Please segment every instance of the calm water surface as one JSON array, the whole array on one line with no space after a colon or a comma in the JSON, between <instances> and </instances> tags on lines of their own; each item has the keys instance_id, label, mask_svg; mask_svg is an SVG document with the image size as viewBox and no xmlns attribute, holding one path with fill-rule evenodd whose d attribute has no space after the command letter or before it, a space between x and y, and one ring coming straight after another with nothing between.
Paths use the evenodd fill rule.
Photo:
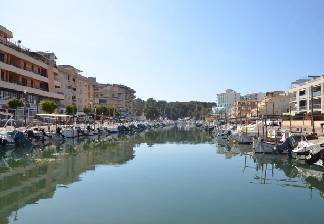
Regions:
<instances>
[{"instance_id":1,"label":"calm water surface","mask_svg":"<svg viewBox=\"0 0 324 224\"><path fill-rule=\"evenodd\" d=\"M292 223L323 223L324 217L324 191L323 170L288 161L284 158L262 155L252 156L243 154L249 150L247 146L239 148L220 145L205 133L196 130L182 131L171 129L172 130L152 131L129 137L124 137L107 141L90 140L79 142L68 142L59 147L50 146L43 149L14 150L3 153L0 165L0 223L49 223L112 223L116 224L171 223Z\"/></svg>"}]
</instances>

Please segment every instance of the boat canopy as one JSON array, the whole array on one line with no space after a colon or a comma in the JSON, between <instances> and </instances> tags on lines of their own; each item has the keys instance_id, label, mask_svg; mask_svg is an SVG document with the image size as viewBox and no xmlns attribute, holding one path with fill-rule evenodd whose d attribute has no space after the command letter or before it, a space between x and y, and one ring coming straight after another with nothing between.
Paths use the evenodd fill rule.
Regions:
<instances>
[{"instance_id":1,"label":"boat canopy","mask_svg":"<svg viewBox=\"0 0 324 224\"><path fill-rule=\"evenodd\" d=\"M13 114L12 113L2 112L1 110L0 115L5 116L13 116Z\"/></svg>"},{"instance_id":2,"label":"boat canopy","mask_svg":"<svg viewBox=\"0 0 324 224\"><path fill-rule=\"evenodd\" d=\"M52 118L60 117L64 118L71 117L73 116L62 114L36 114L36 116L45 117L54 117Z\"/></svg>"}]
</instances>

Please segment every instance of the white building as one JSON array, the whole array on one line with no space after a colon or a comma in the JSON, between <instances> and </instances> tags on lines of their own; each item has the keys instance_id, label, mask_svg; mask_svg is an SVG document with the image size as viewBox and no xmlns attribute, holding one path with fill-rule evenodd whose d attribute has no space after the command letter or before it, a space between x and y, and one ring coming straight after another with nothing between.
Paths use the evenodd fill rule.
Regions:
<instances>
[{"instance_id":1,"label":"white building","mask_svg":"<svg viewBox=\"0 0 324 224\"><path fill-rule=\"evenodd\" d=\"M240 94L235 91L231 89L227 89L224 93L217 94L217 106L218 110L221 110L221 107L225 113L226 113L228 117L232 116L230 115L231 109L240 98Z\"/></svg>"},{"instance_id":2,"label":"white building","mask_svg":"<svg viewBox=\"0 0 324 224\"><path fill-rule=\"evenodd\" d=\"M293 114L310 113L312 108L311 109L312 101L312 95L313 97L313 104L314 112L320 113L324 113L324 90L323 92L324 86L324 76L312 76L307 79L303 79L293 82L291 87L288 91L291 110Z\"/></svg>"}]
</instances>

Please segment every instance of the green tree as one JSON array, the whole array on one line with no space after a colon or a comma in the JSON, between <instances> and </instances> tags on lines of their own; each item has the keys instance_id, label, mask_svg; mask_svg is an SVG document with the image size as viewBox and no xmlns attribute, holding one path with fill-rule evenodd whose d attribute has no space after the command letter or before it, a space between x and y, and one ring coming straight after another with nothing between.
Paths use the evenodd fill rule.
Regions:
<instances>
[{"instance_id":1,"label":"green tree","mask_svg":"<svg viewBox=\"0 0 324 224\"><path fill-rule=\"evenodd\" d=\"M85 114L89 114L93 113L93 108L89 107L85 107L83 111Z\"/></svg>"},{"instance_id":2,"label":"green tree","mask_svg":"<svg viewBox=\"0 0 324 224\"><path fill-rule=\"evenodd\" d=\"M68 115L75 115L77 111L77 107L75 105L71 104L72 105L66 105L65 108L65 113Z\"/></svg>"},{"instance_id":3,"label":"green tree","mask_svg":"<svg viewBox=\"0 0 324 224\"><path fill-rule=\"evenodd\" d=\"M155 99L151 98L147 99L146 103L146 107L157 107L157 101Z\"/></svg>"},{"instance_id":4,"label":"green tree","mask_svg":"<svg viewBox=\"0 0 324 224\"><path fill-rule=\"evenodd\" d=\"M99 115L103 115L108 116L109 114L108 115L109 111L108 108L105 106L97 106L96 109L96 114Z\"/></svg>"},{"instance_id":5,"label":"green tree","mask_svg":"<svg viewBox=\"0 0 324 224\"><path fill-rule=\"evenodd\" d=\"M160 112L158 108L156 107L146 107L144 111L144 112L146 119L153 120L155 120L159 118L160 116Z\"/></svg>"},{"instance_id":6,"label":"green tree","mask_svg":"<svg viewBox=\"0 0 324 224\"><path fill-rule=\"evenodd\" d=\"M108 116L114 117L112 116L118 116L119 114L119 113L116 107L112 106L108 106L107 109L108 111L107 112Z\"/></svg>"},{"instance_id":7,"label":"green tree","mask_svg":"<svg viewBox=\"0 0 324 224\"><path fill-rule=\"evenodd\" d=\"M20 107L23 107L24 105L23 101L20 99L14 98L8 101L8 107L11 109L15 109L15 110Z\"/></svg>"},{"instance_id":8,"label":"green tree","mask_svg":"<svg viewBox=\"0 0 324 224\"><path fill-rule=\"evenodd\" d=\"M44 99L40 101L40 105L43 112L44 111L46 113L52 113L57 109L57 105L54 101L46 99Z\"/></svg>"},{"instance_id":9,"label":"green tree","mask_svg":"<svg viewBox=\"0 0 324 224\"><path fill-rule=\"evenodd\" d=\"M167 103L168 105L167 101L162 100L158 100L157 102L157 106L159 109L160 113L162 117L165 117L166 113Z\"/></svg>"},{"instance_id":10,"label":"green tree","mask_svg":"<svg viewBox=\"0 0 324 224\"><path fill-rule=\"evenodd\" d=\"M135 99L133 103L135 115L137 116L141 116L144 112L145 106L145 101L139 98Z\"/></svg>"}]
</instances>

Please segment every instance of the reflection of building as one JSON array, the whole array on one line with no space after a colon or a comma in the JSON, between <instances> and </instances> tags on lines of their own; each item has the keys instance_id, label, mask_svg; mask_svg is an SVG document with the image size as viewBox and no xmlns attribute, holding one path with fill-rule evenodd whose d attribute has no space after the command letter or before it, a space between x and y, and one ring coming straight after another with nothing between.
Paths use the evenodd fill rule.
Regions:
<instances>
[{"instance_id":1,"label":"reflection of building","mask_svg":"<svg viewBox=\"0 0 324 224\"><path fill-rule=\"evenodd\" d=\"M58 65L59 73L58 80L62 83L62 87L60 90L61 93L64 94L64 99L61 103L62 108L67 105L75 105L78 111L83 112L83 109L90 106L94 100L94 87L92 83L88 78L81 75L81 71L77 69L70 65Z\"/></svg>"},{"instance_id":2,"label":"reflection of building","mask_svg":"<svg viewBox=\"0 0 324 224\"><path fill-rule=\"evenodd\" d=\"M13 212L23 207L27 204L32 204L41 199L48 198L52 198L56 190L57 185L61 184L66 185L79 181L79 175L88 170L94 170L97 164L122 164L134 158L133 148L136 144L130 140L125 142L120 142L117 144L101 143L92 146L87 144L78 146L80 151L71 156L61 158L56 160L46 161L46 160L38 162L23 159L19 160L19 164L16 160L8 161L8 163L11 168L5 172L1 169L0 178L0 223L9 223L8 218L11 214ZM95 146L96 150L92 149L88 149ZM81 150L86 148L89 150Z\"/></svg>"},{"instance_id":3,"label":"reflection of building","mask_svg":"<svg viewBox=\"0 0 324 224\"><path fill-rule=\"evenodd\" d=\"M290 104L293 114L309 113L311 112L312 102L311 98L313 94L313 104L314 112L320 113L324 113L323 101L324 99L324 94L323 90L324 86L324 76L315 76L305 79L301 79L293 82L291 87L288 91L290 100Z\"/></svg>"},{"instance_id":4,"label":"reflection of building","mask_svg":"<svg viewBox=\"0 0 324 224\"><path fill-rule=\"evenodd\" d=\"M12 42L13 34L7 29L0 25L0 72L1 76L0 87L0 104L5 105L10 98L18 98L27 99L31 107L35 106L42 98L49 98L58 101L63 99L63 95L57 93L57 89L62 85L57 81L58 71L55 60L57 59L53 53L37 52L30 51L29 49L22 47L20 41L16 43Z\"/></svg>"}]
</instances>

